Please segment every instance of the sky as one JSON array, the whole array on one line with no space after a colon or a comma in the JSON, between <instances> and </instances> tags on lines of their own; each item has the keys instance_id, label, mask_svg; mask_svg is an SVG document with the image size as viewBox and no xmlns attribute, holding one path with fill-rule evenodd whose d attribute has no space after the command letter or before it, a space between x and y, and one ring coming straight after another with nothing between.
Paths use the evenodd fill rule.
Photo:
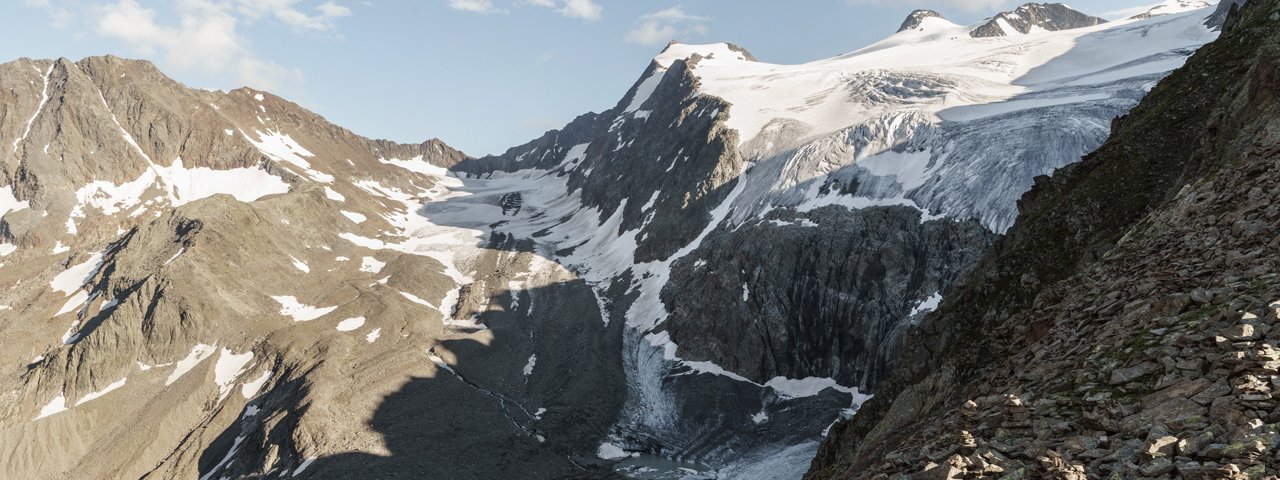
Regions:
<instances>
[{"instance_id":1,"label":"sky","mask_svg":"<svg viewBox=\"0 0 1280 480\"><path fill-rule=\"evenodd\" d=\"M603 111L615 105L670 39L690 43L730 42L743 46L761 61L776 63L801 63L850 52L892 34L911 10L930 7L956 23L973 23L1024 2L998 0L236 0L8 0L0 17L0 63L20 58L78 58L106 54L151 60L170 76L191 87L230 90L243 86L266 90L296 102L361 135L413 144L435 137L471 155L495 154L533 139L589 111ZM1124 18L1161 0L1071 0L1073 8L1106 18Z\"/></svg>"}]
</instances>

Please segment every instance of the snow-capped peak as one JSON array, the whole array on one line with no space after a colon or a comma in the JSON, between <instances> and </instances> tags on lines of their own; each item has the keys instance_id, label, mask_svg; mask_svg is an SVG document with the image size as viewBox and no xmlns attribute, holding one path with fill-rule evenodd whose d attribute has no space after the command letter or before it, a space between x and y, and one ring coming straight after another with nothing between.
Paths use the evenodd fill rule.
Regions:
<instances>
[{"instance_id":1,"label":"snow-capped peak","mask_svg":"<svg viewBox=\"0 0 1280 480\"><path fill-rule=\"evenodd\" d=\"M912 12L904 21L898 30L899 33L910 30L922 29L928 20L937 19L945 20L941 14L932 10L920 9Z\"/></svg>"},{"instance_id":2,"label":"snow-capped peak","mask_svg":"<svg viewBox=\"0 0 1280 480\"><path fill-rule=\"evenodd\" d=\"M757 61L751 54L741 47L728 43L720 43L696 45L684 44L677 42L672 42L654 59L663 69L668 68L677 60L683 60L690 61L696 58L700 61L706 60L752 62Z\"/></svg>"},{"instance_id":3,"label":"snow-capped peak","mask_svg":"<svg viewBox=\"0 0 1280 480\"><path fill-rule=\"evenodd\" d=\"M1033 33L1039 31L1058 31L1089 27L1105 23L1105 19L1084 14L1062 3L1027 3L1010 12L1003 12L996 15L971 31L971 35L976 38L998 37Z\"/></svg>"},{"instance_id":4,"label":"snow-capped peak","mask_svg":"<svg viewBox=\"0 0 1280 480\"><path fill-rule=\"evenodd\" d=\"M1154 6L1145 12L1129 18L1136 20L1174 14L1211 7L1211 3L1201 0L1167 0L1162 3Z\"/></svg>"}]
</instances>

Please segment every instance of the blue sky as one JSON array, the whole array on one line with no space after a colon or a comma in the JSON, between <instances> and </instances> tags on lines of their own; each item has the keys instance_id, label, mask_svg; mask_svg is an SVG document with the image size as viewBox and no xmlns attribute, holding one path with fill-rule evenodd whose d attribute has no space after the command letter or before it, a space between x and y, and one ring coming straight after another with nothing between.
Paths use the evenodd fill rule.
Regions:
<instances>
[{"instance_id":1,"label":"blue sky","mask_svg":"<svg viewBox=\"0 0 1280 480\"><path fill-rule=\"evenodd\" d=\"M14 0L0 16L0 63L21 57L74 59L103 54L152 60L169 75L195 88L232 89L245 85L268 90L299 103L364 136L416 143L435 136L472 155L498 153L560 126L580 114L612 107L671 38L687 43L732 42L743 46L764 62L795 63L819 59L855 50L893 33L912 8L932 8L959 23L973 22L1023 2L995 0L418 0ZM1073 8L1115 19L1161 0L1072 0Z\"/></svg>"}]
</instances>

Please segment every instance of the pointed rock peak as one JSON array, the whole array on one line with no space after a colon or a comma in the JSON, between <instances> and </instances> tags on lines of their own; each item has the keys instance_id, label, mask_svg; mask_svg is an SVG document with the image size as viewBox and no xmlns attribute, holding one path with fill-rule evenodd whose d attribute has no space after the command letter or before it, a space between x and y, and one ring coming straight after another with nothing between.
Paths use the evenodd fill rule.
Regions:
<instances>
[{"instance_id":1,"label":"pointed rock peak","mask_svg":"<svg viewBox=\"0 0 1280 480\"><path fill-rule=\"evenodd\" d=\"M755 57L742 47L729 43L721 43L698 45L691 45L672 41L654 60L663 68L667 68L678 59L692 62L704 60L728 61L744 61L753 62L757 61Z\"/></svg>"},{"instance_id":2,"label":"pointed rock peak","mask_svg":"<svg viewBox=\"0 0 1280 480\"><path fill-rule=\"evenodd\" d=\"M1039 31L1058 31L1089 27L1105 23L1105 19L1081 13L1062 3L1027 3L1010 12L1001 12L970 32L974 38L997 37L1021 34L1027 34Z\"/></svg>"},{"instance_id":3,"label":"pointed rock peak","mask_svg":"<svg viewBox=\"0 0 1280 480\"><path fill-rule=\"evenodd\" d=\"M1208 1L1200 0L1165 0L1163 3L1155 6L1145 12L1129 17L1136 20L1180 13L1209 7L1212 5Z\"/></svg>"},{"instance_id":4,"label":"pointed rock peak","mask_svg":"<svg viewBox=\"0 0 1280 480\"><path fill-rule=\"evenodd\" d=\"M927 19L934 18L946 20L941 14L932 10L919 9L912 12L901 25L897 32L902 32L921 28Z\"/></svg>"}]
</instances>

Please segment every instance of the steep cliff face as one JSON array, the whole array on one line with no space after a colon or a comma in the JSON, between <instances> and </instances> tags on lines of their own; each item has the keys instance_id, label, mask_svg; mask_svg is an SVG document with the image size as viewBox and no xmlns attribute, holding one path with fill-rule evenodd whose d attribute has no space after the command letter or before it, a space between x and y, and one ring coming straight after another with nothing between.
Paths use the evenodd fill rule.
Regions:
<instances>
[{"instance_id":1,"label":"steep cliff face","mask_svg":"<svg viewBox=\"0 0 1280 480\"><path fill-rule=\"evenodd\" d=\"M955 293L908 334L905 359L853 420L835 427L810 471L810 478L865 478L901 474L935 478L982 477L1012 474L1053 478L1116 477L1261 478L1278 473L1275 338L1280 281L1277 277L1277 170L1280 166L1280 112L1274 99L1280 51L1280 3L1254 0L1219 40L1203 48L1120 121L1111 139L1083 161L1041 181L1021 202L1019 222L988 253Z\"/></svg>"},{"instance_id":2,"label":"steep cliff face","mask_svg":"<svg viewBox=\"0 0 1280 480\"><path fill-rule=\"evenodd\" d=\"M689 361L711 361L760 383L781 375L788 378L831 377L841 384L866 388L877 383L893 354L890 340L913 319L930 310L977 260L994 236L975 222L926 221L920 212L903 206L854 210L831 206L804 213L784 209L732 229L714 231L695 252L674 264L671 280L662 290L663 300L672 312L664 327Z\"/></svg>"}]
</instances>

